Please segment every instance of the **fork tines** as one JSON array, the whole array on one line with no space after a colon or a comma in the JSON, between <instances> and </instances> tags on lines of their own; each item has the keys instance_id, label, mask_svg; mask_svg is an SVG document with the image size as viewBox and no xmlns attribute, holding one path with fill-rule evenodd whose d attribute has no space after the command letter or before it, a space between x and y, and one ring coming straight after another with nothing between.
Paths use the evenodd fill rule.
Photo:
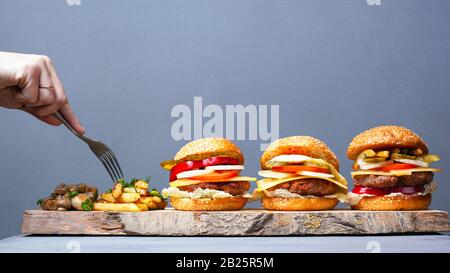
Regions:
<instances>
[{"instance_id":1,"label":"fork tines","mask_svg":"<svg viewBox=\"0 0 450 273\"><path fill-rule=\"evenodd\" d=\"M101 154L98 157L104 166L107 170L114 182L124 178L121 168L117 159L113 152L110 149L105 151Z\"/></svg>"}]
</instances>

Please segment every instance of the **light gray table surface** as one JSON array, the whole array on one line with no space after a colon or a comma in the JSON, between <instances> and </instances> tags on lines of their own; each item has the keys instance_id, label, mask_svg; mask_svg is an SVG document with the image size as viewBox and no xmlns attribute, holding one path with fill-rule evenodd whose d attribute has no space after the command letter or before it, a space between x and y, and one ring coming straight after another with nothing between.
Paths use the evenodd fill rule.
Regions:
<instances>
[{"instance_id":1,"label":"light gray table surface","mask_svg":"<svg viewBox=\"0 0 450 273\"><path fill-rule=\"evenodd\" d=\"M193 253L197 252L210 253L292 253L311 252L315 253L326 252L340 253L353 252L381 252L385 253L398 252L439 252L450 253L450 237L442 234L426 234L422 235L360 236L315 236L293 237L137 237L129 236L125 237L115 236L33 236L19 235L0 240L0 252L83 252L88 253L99 252L104 253L109 252L113 253L128 252L169 253L173 252L186 253Z\"/></svg>"}]
</instances>

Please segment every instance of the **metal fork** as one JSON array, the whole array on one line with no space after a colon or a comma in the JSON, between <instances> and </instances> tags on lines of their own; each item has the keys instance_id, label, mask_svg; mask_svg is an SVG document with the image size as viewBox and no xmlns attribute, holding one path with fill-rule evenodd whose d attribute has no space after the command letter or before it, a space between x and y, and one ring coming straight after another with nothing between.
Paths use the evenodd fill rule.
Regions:
<instances>
[{"instance_id":1,"label":"metal fork","mask_svg":"<svg viewBox=\"0 0 450 273\"><path fill-rule=\"evenodd\" d=\"M52 115L60 121L75 135L86 143L87 143L92 152L96 155L106 169L114 183L120 179L124 178L121 168L117 159L110 147L103 143L97 140L94 140L78 133L74 129L66 120L59 111Z\"/></svg>"}]
</instances>

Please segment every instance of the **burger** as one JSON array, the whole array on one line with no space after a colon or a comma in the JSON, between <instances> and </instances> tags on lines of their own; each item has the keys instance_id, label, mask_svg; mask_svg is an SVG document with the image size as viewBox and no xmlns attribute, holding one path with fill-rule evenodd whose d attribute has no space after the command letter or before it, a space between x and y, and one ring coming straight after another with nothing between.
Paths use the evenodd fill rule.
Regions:
<instances>
[{"instance_id":1,"label":"burger","mask_svg":"<svg viewBox=\"0 0 450 273\"><path fill-rule=\"evenodd\" d=\"M199 211L241 210L247 202L247 198L251 196L246 192L249 190L251 181L256 181L256 178L240 176L240 172L244 169L244 156L238 147L232 142L223 138L203 138L188 143L179 150L174 159L162 162L161 166L165 169L170 171L169 179L170 188L163 189L162 193L165 198L169 198L172 205L176 210Z\"/></svg>"},{"instance_id":2,"label":"burger","mask_svg":"<svg viewBox=\"0 0 450 273\"><path fill-rule=\"evenodd\" d=\"M347 191L347 183L345 178L339 174L339 162L335 155L325 143L313 137L307 136L293 136L281 139L270 144L261 157L260 162L262 170L258 173L264 179L257 181L257 192L260 194L262 206L266 209L271 210L293 210L297 211L312 210L326 210L333 209L340 201L345 202Z\"/></svg>"},{"instance_id":3,"label":"burger","mask_svg":"<svg viewBox=\"0 0 450 273\"><path fill-rule=\"evenodd\" d=\"M439 156L429 154L427 145L422 138L407 128L396 126L379 126L363 132L355 137L348 147L347 154L348 158L354 161L353 167L354 171L351 174L354 185L353 189L348 195L348 201L353 209L362 210L422 210L427 209L431 202L431 194L437 186L433 179L434 173L441 170L430 168L429 164L439 160Z\"/></svg>"}]
</instances>

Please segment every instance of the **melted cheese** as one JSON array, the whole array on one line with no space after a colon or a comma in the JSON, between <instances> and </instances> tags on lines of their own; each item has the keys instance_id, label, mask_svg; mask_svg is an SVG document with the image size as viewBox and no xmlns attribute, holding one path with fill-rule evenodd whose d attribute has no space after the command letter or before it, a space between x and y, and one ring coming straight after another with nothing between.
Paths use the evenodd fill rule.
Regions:
<instances>
[{"instance_id":1,"label":"melted cheese","mask_svg":"<svg viewBox=\"0 0 450 273\"><path fill-rule=\"evenodd\" d=\"M170 182L170 187L177 187L193 185L202 183L206 183L227 182L248 182L255 181L258 179L251 177L241 176L237 176L235 177L224 179L219 179L211 181L207 180L198 180L184 179L180 179Z\"/></svg>"},{"instance_id":2,"label":"melted cheese","mask_svg":"<svg viewBox=\"0 0 450 273\"><path fill-rule=\"evenodd\" d=\"M356 171L351 173L352 177L359 175L371 175L392 176L406 176L410 175L414 172L438 172L442 171L440 169L432 168L425 168L422 167L418 168L402 170L393 170L388 172L378 171L364 170L366 171Z\"/></svg>"},{"instance_id":3,"label":"melted cheese","mask_svg":"<svg viewBox=\"0 0 450 273\"><path fill-rule=\"evenodd\" d=\"M312 166L325 168L329 170L334 177L330 178L323 177L323 174L318 174L316 175L312 172L306 172L298 173L290 179L286 180L288 178L274 178L270 179L270 178L263 179L261 183L271 182L268 184L273 184L278 185L278 184L297 179L314 178L323 179L335 184L344 189L347 190L347 182L345 178L339 173L333 165L329 163L322 159L311 158L301 155L285 155L276 157L277 159L281 158L287 161L293 161L294 159L298 161L295 157L300 157L303 164L307 166ZM275 165L280 164L288 164L287 162L283 162L275 161L272 160ZM272 167L269 163L269 168Z\"/></svg>"},{"instance_id":4,"label":"melted cheese","mask_svg":"<svg viewBox=\"0 0 450 273\"><path fill-rule=\"evenodd\" d=\"M314 178L315 177L307 176L295 176L297 177L292 177L279 179L275 179L267 178L257 181L258 191L263 191L283 183L291 181L310 178ZM347 185L345 185L334 179L330 178L318 178L321 179L326 180L337 185L343 189L347 190Z\"/></svg>"}]
</instances>

